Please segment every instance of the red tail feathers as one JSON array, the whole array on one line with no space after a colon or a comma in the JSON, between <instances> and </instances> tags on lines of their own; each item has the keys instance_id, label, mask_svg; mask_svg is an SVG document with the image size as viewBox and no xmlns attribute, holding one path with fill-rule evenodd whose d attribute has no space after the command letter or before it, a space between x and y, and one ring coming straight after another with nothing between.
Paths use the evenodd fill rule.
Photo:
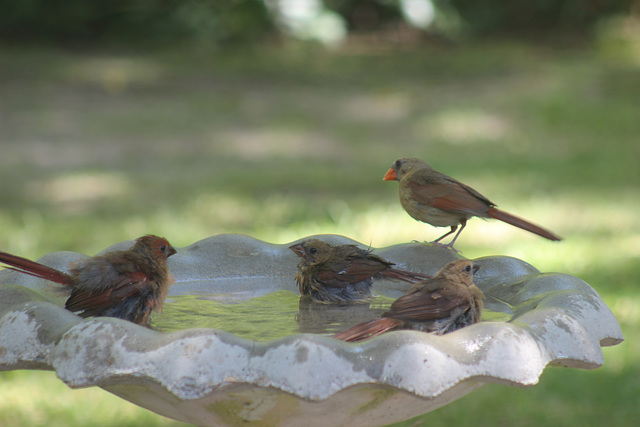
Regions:
<instances>
[{"instance_id":1,"label":"red tail feathers","mask_svg":"<svg viewBox=\"0 0 640 427\"><path fill-rule=\"evenodd\" d=\"M490 207L486 213L492 218L500 220L514 226L538 235L553 241L558 241L563 239L549 231L518 217L501 210L491 207Z\"/></svg>"},{"instance_id":2,"label":"red tail feathers","mask_svg":"<svg viewBox=\"0 0 640 427\"><path fill-rule=\"evenodd\" d=\"M403 324L404 322L400 320L383 317L356 325L348 329L333 336L336 339L349 342L356 342L377 336L383 333L394 329Z\"/></svg>"},{"instance_id":3,"label":"red tail feathers","mask_svg":"<svg viewBox=\"0 0 640 427\"><path fill-rule=\"evenodd\" d=\"M9 266L9 269L64 285L73 285L72 279L68 274L28 259L0 251L0 262Z\"/></svg>"}]
</instances>

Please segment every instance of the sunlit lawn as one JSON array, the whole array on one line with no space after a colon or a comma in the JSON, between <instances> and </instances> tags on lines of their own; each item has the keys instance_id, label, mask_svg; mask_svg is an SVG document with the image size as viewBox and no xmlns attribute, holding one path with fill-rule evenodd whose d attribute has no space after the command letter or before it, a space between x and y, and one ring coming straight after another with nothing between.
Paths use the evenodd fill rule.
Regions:
<instances>
[{"instance_id":1,"label":"sunlit lawn","mask_svg":"<svg viewBox=\"0 0 640 427\"><path fill-rule=\"evenodd\" d=\"M632 63L610 63L588 49L552 49L519 45L496 44L452 49L425 48L409 51L330 53L302 48L268 49L236 53L199 50L148 54L86 53L2 49L0 55L0 249L34 258L58 249L92 254L114 243L148 233L163 234L179 247L218 233L243 233L278 244L316 233L339 233L375 247L437 237L442 231L413 221L399 208L396 183L382 182L383 173L397 157L414 156L478 189L502 208L550 228L567 239L556 244L502 224L473 219L457 244L467 258L498 254L520 257L544 271L559 271L578 276L596 288L621 322L626 342L605 350L606 366L592 372L549 367L536 387L521 389L492 384L425 417L424 425L544 426L636 425L639 415L640 367L636 362L640 332L640 218L640 143L640 68ZM12 372L0 374L0 426L178 425L99 390L69 390L50 372Z\"/></svg>"}]
</instances>

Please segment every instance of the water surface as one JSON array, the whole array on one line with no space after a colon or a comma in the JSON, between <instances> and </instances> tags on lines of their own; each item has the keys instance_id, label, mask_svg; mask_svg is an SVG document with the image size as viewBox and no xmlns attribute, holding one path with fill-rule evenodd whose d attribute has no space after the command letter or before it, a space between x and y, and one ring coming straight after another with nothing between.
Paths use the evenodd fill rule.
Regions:
<instances>
[{"instance_id":1,"label":"water surface","mask_svg":"<svg viewBox=\"0 0 640 427\"><path fill-rule=\"evenodd\" d=\"M167 297L162 314L152 317L152 327L165 332L194 328L209 328L226 331L240 337L260 341L267 341L299 333L312 333L326 335L332 335L356 324L376 318L386 311L395 299L387 296L377 296L367 303L342 306L338 305L318 303L291 291L281 290L259 295L249 292L218 294L182 295ZM509 321L510 315L506 313L484 309L483 320L500 321Z\"/></svg>"}]
</instances>

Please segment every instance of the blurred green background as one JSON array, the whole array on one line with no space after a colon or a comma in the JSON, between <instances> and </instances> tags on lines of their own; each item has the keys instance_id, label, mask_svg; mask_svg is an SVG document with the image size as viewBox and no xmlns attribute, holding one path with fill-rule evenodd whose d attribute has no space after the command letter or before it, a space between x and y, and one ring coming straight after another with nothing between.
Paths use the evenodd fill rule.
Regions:
<instances>
[{"instance_id":1,"label":"blurred green background","mask_svg":"<svg viewBox=\"0 0 640 427\"><path fill-rule=\"evenodd\" d=\"M544 271L564 272L580 277L595 287L620 321L627 341L605 351L606 365L592 372L548 367L537 386L525 389L491 385L406 425L635 426L640 415L640 366L635 359L640 350L640 218L640 5L637 1L393 0L383 1L252 0L221 2L200 0L60 1L31 0L4 4L0 19L0 249L35 258L52 251L69 250L93 254L114 243L148 233L162 234L178 248L219 233L241 233L278 244L316 233L340 233L373 247L438 237L443 231L411 220L398 205L396 183L381 182L383 174L397 157L418 157L479 190L504 209L545 226L567 239L557 244L497 222L471 221L456 246L469 258L498 254L520 257ZM0 372L0 426L145 426L182 425L137 407L98 389L70 390L50 372Z\"/></svg>"}]
</instances>

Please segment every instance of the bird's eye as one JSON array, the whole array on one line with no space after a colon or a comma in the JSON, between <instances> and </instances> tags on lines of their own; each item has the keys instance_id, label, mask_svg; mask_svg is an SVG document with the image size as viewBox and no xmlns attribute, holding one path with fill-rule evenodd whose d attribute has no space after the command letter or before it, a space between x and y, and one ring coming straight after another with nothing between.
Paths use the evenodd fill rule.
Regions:
<instances>
[{"instance_id":1,"label":"bird's eye","mask_svg":"<svg viewBox=\"0 0 640 427\"><path fill-rule=\"evenodd\" d=\"M472 268L470 265L466 265L464 269L467 272L471 272Z\"/></svg>"},{"instance_id":2,"label":"bird's eye","mask_svg":"<svg viewBox=\"0 0 640 427\"><path fill-rule=\"evenodd\" d=\"M166 250L166 246L164 245L163 245L160 247L160 251L164 252Z\"/></svg>"},{"instance_id":3,"label":"bird's eye","mask_svg":"<svg viewBox=\"0 0 640 427\"><path fill-rule=\"evenodd\" d=\"M313 247L312 246L309 250L310 253L312 254L316 254L318 252L317 248Z\"/></svg>"},{"instance_id":4,"label":"bird's eye","mask_svg":"<svg viewBox=\"0 0 640 427\"><path fill-rule=\"evenodd\" d=\"M402 163L400 160L396 160L395 164L395 168L398 169L401 167Z\"/></svg>"}]
</instances>

